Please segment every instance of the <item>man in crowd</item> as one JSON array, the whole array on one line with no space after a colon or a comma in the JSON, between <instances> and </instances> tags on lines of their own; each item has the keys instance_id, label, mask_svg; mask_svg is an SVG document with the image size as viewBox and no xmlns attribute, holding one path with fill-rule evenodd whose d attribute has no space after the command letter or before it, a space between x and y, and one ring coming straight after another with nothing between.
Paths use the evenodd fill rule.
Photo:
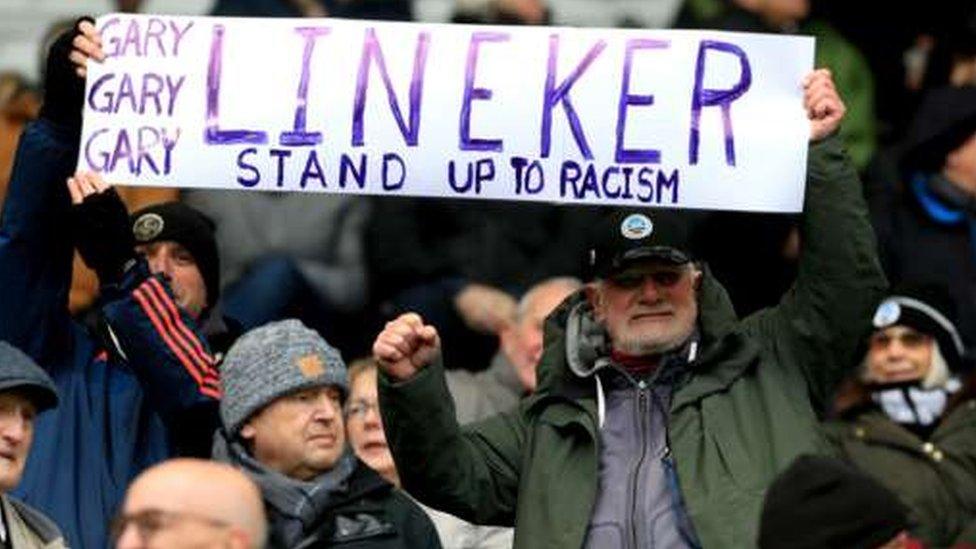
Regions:
<instances>
[{"instance_id":1,"label":"man in crowd","mask_svg":"<svg viewBox=\"0 0 976 549\"><path fill-rule=\"evenodd\" d=\"M413 313L390 322L373 345L381 369L380 404L388 439L405 489L427 504L477 523L516 526L515 547L752 547L756 542L763 489L797 456L827 448L818 428L818 413L843 369L828 366L848 363L860 339L860 319L868 315L885 284L858 179L834 134L845 112L827 71L819 70L804 80L804 107L810 119L811 150L801 231L803 242L797 282L777 306L739 321L719 283L689 255L687 229L677 212L615 211L592 230L596 241L588 254L595 279L548 318L537 391L515 410L461 429L454 419L438 357L438 331Z\"/></svg>"},{"instance_id":2,"label":"man in crowd","mask_svg":"<svg viewBox=\"0 0 976 549\"><path fill-rule=\"evenodd\" d=\"M838 395L839 418L827 426L829 436L844 457L896 493L910 510L913 535L934 547L947 547L960 542L976 543L976 377L963 384L961 375L972 376L971 369L963 366L963 347L955 319L953 302L939 286L903 285L894 290L877 308L862 365L855 377Z\"/></svg>"},{"instance_id":3,"label":"man in crowd","mask_svg":"<svg viewBox=\"0 0 976 549\"><path fill-rule=\"evenodd\" d=\"M270 546L280 548L332 546L355 541L358 547L440 548L435 528L421 509L363 463L346 447L342 406L348 391L346 366L337 351L299 321L292 319L267 324L245 334L231 347L221 367L225 394L220 406L223 428L216 437L214 457L240 468L260 487L270 516Z\"/></svg>"},{"instance_id":4,"label":"man in crowd","mask_svg":"<svg viewBox=\"0 0 976 549\"><path fill-rule=\"evenodd\" d=\"M259 490L243 473L227 465L205 460L181 458L166 461L143 472L129 487L121 512L113 523L113 534L116 549L264 549L267 535L266 518Z\"/></svg>"},{"instance_id":5,"label":"man in crowd","mask_svg":"<svg viewBox=\"0 0 976 549\"><path fill-rule=\"evenodd\" d=\"M489 369L476 373L463 369L457 369L446 372L448 388L454 401L457 418L461 424L467 424L513 408L522 396L536 390L536 369L542 353L543 323L546 317L567 297L582 286L578 279L570 277L557 277L542 281L528 290L519 302L513 321L499 333L500 348L493 358Z\"/></svg>"},{"instance_id":6,"label":"man in crowd","mask_svg":"<svg viewBox=\"0 0 976 549\"><path fill-rule=\"evenodd\" d=\"M205 452L217 422L218 373L198 326L217 298L217 261L212 228L197 212L176 203L152 207L129 217L118 197L95 173L71 176L78 152L84 84L69 56L80 63L98 42L91 20L84 20L54 43L48 57L44 104L39 119L28 127L21 138L0 227L0 336L23 350L51 374L61 398L61 406L38 417L36 443L17 494L50 515L64 530L70 546L83 549L103 549L108 543L107 525L120 504L126 484L143 469L179 452ZM83 326L69 316L67 300L74 244L102 282L98 321L94 327Z\"/></svg>"},{"instance_id":7,"label":"man in crowd","mask_svg":"<svg viewBox=\"0 0 976 549\"><path fill-rule=\"evenodd\" d=\"M877 481L835 458L806 455L800 457L775 479L768 489L763 506L758 545L760 549L920 549L920 544L908 536L909 512L893 493Z\"/></svg>"},{"instance_id":8,"label":"man in crowd","mask_svg":"<svg viewBox=\"0 0 976 549\"><path fill-rule=\"evenodd\" d=\"M882 262L893 284L908 282L934 284L945 287L958 307L960 330L967 348L972 349L974 341L964 340L976 332L976 86L935 89L924 98L910 126L901 164L902 181L890 181L870 199L872 219L878 235Z\"/></svg>"},{"instance_id":9,"label":"man in crowd","mask_svg":"<svg viewBox=\"0 0 976 549\"><path fill-rule=\"evenodd\" d=\"M20 483L34 437L34 420L38 413L58 406L58 396L53 382L50 377L25 354L6 342L0 340L0 457L0 546L11 549L62 549L67 547L57 526L47 516L8 494Z\"/></svg>"}]
</instances>

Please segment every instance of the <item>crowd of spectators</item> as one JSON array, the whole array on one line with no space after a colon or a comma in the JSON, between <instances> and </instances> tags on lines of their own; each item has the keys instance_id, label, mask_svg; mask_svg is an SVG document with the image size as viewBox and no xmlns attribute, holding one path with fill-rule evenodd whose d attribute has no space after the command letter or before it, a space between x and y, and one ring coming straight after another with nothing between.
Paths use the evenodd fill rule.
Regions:
<instances>
[{"instance_id":1,"label":"crowd of spectators","mask_svg":"<svg viewBox=\"0 0 976 549\"><path fill-rule=\"evenodd\" d=\"M41 45L42 82L0 69L0 541L4 547L447 547L727 547L976 547L976 14L974 1L884 7L817 0L457 0L451 20L457 23L685 28L814 35L818 69L805 84L811 138L806 201L802 215L712 212L690 215L550 204L317 194L112 187L96 173L75 173L86 63L101 60L100 39L92 18L55 22ZM364 18L409 21L416 15L411 0L215 0L210 13L223 16ZM661 346L635 345L626 326L613 323L629 299L667 305L680 329ZM626 214L654 218L654 240L614 241ZM118 2L119 11L140 11L142 1Z\"/></svg>"}]
</instances>

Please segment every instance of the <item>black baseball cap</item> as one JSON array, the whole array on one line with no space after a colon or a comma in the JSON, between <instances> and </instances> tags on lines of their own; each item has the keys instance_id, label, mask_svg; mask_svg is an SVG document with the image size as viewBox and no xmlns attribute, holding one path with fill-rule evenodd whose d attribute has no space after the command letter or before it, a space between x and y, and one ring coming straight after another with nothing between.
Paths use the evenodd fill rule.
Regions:
<instances>
[{"instance_id":1,"label":"black baseball cap","mask_svg":"<svg viewBox=\"0 0 976 549\"><path fill-rule=\"evenodd\" d=\"M669 210L633 209L613 209L601 218L594 230L588 252L587 263L589 278L605 278L636 262L653 259L680 265L693 261L691 231L687 221L681 213Z\"/></svg>"}]
</instances>

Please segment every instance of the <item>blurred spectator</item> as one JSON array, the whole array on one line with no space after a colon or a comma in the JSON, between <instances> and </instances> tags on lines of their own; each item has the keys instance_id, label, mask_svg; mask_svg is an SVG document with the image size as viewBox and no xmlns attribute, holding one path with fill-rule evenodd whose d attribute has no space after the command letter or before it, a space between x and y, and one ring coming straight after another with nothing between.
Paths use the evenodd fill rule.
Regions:
<instances>
[{"instance_id":1,"label":"blurred spectator","mask_svg":"<svg viewBox=\"0 0 976 549\"><path fill-rule=\"evenodd\" d=\"M76 36L79 46L93 52L97 34L90 20L85 20L60 37L50 51L45 82L45 100L38 120L27 127L21 139L0 226L0 303L0 337L20 347L51 374L63 399L61 406L38 417L36 443L17 494L52 516L64 530L72 548L104 548L108 542L107 524L121 500L126 483L150 464L178 453L206 453L216 424L219 384L212 357L197 325L219 295L214 282L218 268L212 229L196 212L176 203L138 213L130 219L119 197L95 174L72 174L77 157L84 83L69 58ZM101 317L94 332L73 321L67 311L67 298L73 244L77 244L86 262L97 272L102 284Z\"/></svg>"},{"instance_id":2,"label":"blurred spectator","mask_svg":"<svg viewBox=\"0 0 976 549\"><path fill-rule=\"evenodd\" d=\"M184 194L184 201L210 216L219 228L217 240L222 266L221 279L225 289L222 307L225 313L249 329L283 318L299 318L345 351L364 351L368 344L359 329L361 323L349 320L362 316L367 300L367 279L364 241L370 203L366 197L338 195L266 192L190 191Z\"/></svg>"},{"instance_id":3,"label":"blurred spectator","mask_svg":"<svg viewBox=\"0 0 976 549\"><path fill-rule=\"evenodd\" d=\"M448 388L454 400L457 419L462 424L474 422L515 407L522 396L534 391L537 385L536 370L543 350L543 324L547 316L566 298L582 286L578 279L567 277L545 279L527 291L519 302L514 319L500 334L500 349L495 355L488 370L476 373L459 369L446 372Z\"/></svg>"},{"instance_id":4,"label":"blurred spectator","mask_svg":"<svg viewBox=\"0 0 976 549\"><path fill-rule=\"evenodd\" d=\"M266 519L260 492L247 476L228 465L197 459L174 459L149 468L137 477L128 488L121 512L113 522L113 537L116 549L138 549L161 548L172 549L264 549L267 535Z\"/></svg>"},{"instance_id":5,"label":"blurred spectator","mask_svg":"<svg viewBox=\"0 0 976 549\"><path fill-rule=\"evenodd\" d=\"M407 21L412 19L412 0L217 0L210 15L223 16L290 17L341 17L386 20L400 20Z\"/></svg>"},{"instance_id":6,"label":"blurred spectator","mask_svg":"<svg viewBox=\"0 0 976 549\"><path fill-rule=\"evenodd\" d=\"M2 205L9 182L14 155L21 132L26 123L35 118L40 106L40 98L30 87L24 77L18 74L4 71L0 76L0 205Z\"/></svg>"},{"instance_id":7,"label":"blurred spectator","mask_svg":"<svg viewBox=\"0 0 976 549\"><path fill-rule=\"evenodd\" d=\"M973 345L972 334L976 334L976 204L976 86L959 88L944 88L931 92L923 102L913 121L903 149L900 178L876 189L869 198L874 226L878 236L881 258L887 274L893 284L908 281L944 286L958 307L960 331L968 348Z\"/></svg>"},{"instance_id":8,"label":"blurred spectator","mask_svg":"<svg viewBox=\"0 0 976 549\"><path fill-rule=\"evenodd\" d=\"M38 413L57 406L58 397L53 381L35 362L18 349L0 340L0 450L3 456L3 465L0 469L0 546L11 549L63 549L67 547L57 526L46 516L9 494L20 482L33 440L35 419Z\"/></svg>"},{"instance_id":9,"label":"blurred spectator","mask_svg":"<svg viewBox=\"0 0 976 549\"><path fill-rule=\"evenodd\" d=\"M368 236L369 271L373 281L374 296L384 317L391 318L405 311L416 311L437 326L445 342L445 364L477 371L486 368L497 347L499 334L512 322L517 307L516 298L530 286L550 276L580 275L587 223L595 209L544 204L405 198L388 198L376 200Z\"/></svg>"},{"instance_id":10,"label":"blurred spectator","mask_svg":"<svg viewBox=\"0 0 976 549\"><path fill-rule=\"evenodd\" d=\"M682 4L682 0L657 0L650 2L643 0L455 0L455 22L468 22L516 24L551 24L563 26L607 27L629 27L662 28L671 26L675 19Z\"/></svg>"},{"instance_id":11,"label":"blurred spectator","mask_svg":"<svg viewBox=\"0 0 976 549\"><path fill-rule=\"evenodd\" d=\"M906 535L909 524L907 511L894 494L877 482L846 464L833 458L805 455L798 458L772 482L766 494L762 512L758 544L759 549L913 549L922 547Z\"/></svg>"},{"instance_id":12,"label":"blurred spectator","mask_svg":"<svg viewBox=\"0 0 976 549\"><path fill-rule=\"evenodd\" d=\"M842 456L892 490L910 510L912 535L933 547L948 547L961 542L976 543L976 377L965 388L959 379L963 360L961 339L955 323L953 303L940 287L907 285L895 289L878 307L873 319L873 327L862 366L837 397L838 419L827 426L827 433Z\"/></svg>"},{"instance_id":13,"label":"blurred spectator","mask_svg":"<svg viewBox=\"0 0 976 549\"><path fill-rule=\"evenodd\" d=\"M439 548L440 544L433 526L420 508L361 461L346 447L342 406L348 392L347 369L338 352L313 331L293 319L271 323L246 333L231 347L221 367L224 392L221 408L223 427L215 439L214 457L240 468L260 487L269 512L271 548L335 546L351 543L364 548L410 547Z\"/></svg>"},{"instance_id":14,"label":"blurred spectator","mask_svg":"<svg viewBox=\"0 0 976 549\"><path fill-rule=\"evenodd\" d=\"M546 0L457 0L455 4L455 10L451 20L456 23L541 25L550 23L550 15Z\"/></svg>"},{"instance_id":15,"label":"blurred spectator","mask_svg":"<svg viewBox=\"0 0 976 549\"><path fill-rule=\"evenodd\" d=\"M400 482L393 459L387 444L378 407L377 382L378 373L376 363L371 359L362 359L353 363L349 369L350 394L345 407L346 426L350 445L357 456L389 482L399 488ZM418 504L427 512L436 528L442 544L447 549L503 549L512 547L513 530L509 528L478 526L466 522L446 513ZM466 404L456 400L456 405L460 406Z\"/></svg>"}]
</instances>

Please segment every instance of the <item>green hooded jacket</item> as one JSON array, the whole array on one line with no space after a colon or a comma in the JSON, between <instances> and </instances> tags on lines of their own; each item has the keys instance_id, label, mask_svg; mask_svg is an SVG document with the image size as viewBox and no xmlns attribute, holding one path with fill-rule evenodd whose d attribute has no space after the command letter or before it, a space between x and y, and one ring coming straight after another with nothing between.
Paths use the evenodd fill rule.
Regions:
<instances>
[{"instance_id":1,"label":"green hooded jacket","mask_svg":"<svg viewBox=\"0 0 976 549\"><path fill-rule=\"evenodd\" d=\"M754 547L764 492L774 477L801 453L826 451L828 447L818 429L818 413L836 382L847 372L831 365L850 364L866 321L886 286L856 173L835 135L811 146L802 227L803 248L796 283L778 305L738 320L724 289L707 271L698 293L701 349L682 385L674 387L668 436L687 512L704 547ZM405 489L427 504L476 523L515 525L515 548L579 548L583 543L597 492L599 443L595 379L579 379L567 368L564 325L570 308L584 298L581 291L570 298L547 319L538 390L512 411L463 428L457 424L440 364L433 364L402 383L380 376L380 402L387 436Z\"/></svg>"}]
</instances>

